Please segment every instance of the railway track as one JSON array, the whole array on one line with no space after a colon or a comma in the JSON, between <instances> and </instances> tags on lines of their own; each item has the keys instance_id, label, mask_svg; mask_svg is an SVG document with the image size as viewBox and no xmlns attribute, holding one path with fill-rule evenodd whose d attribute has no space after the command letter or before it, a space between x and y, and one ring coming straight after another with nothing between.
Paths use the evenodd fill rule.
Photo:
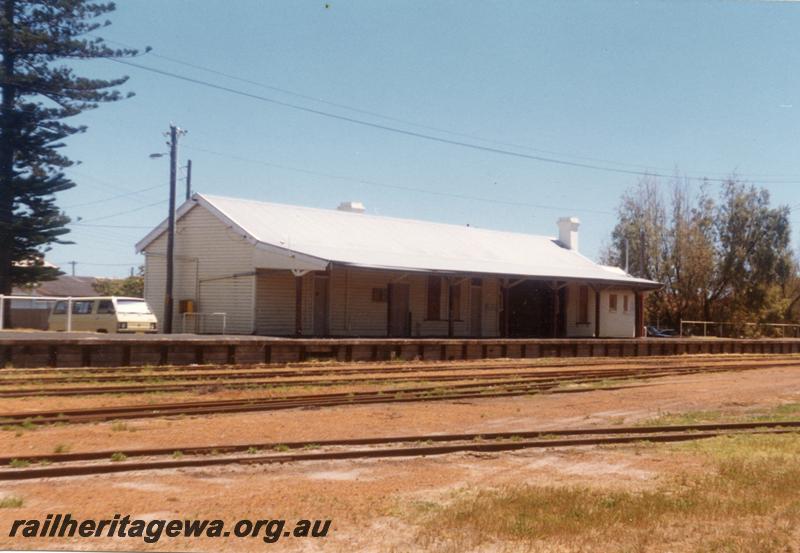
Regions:
<instances>
[{"instance_id":1,"label":"railway track","mask_svg":"<svg viewBox=\"0 0 800 553\"><path fill-rule=\"evenodd\" d=\"M128 393L141 393L187 391L216 387L231 389L304 386L371 385L419 381L432 382L453 382L467 380L478 380L489 381L525 377L534 380L575 380L591 378L655 377L696 372L715 372L733 370L747 370L800 365L800 359L780 361L761 361L746 363L719 363L658 367L648 364L619 369L598 369L555 371L543 371L538 368L516 366L514 372L500 372L500 367L489 367L417 369L414 375L408 375L396 370L394 375L367 375L356 378L344 378L337 372L325 372L321 374L293 373L304 378L282 378L278 375L259 372L226 373L216 378L209 378L205 375L175 376L174 379L184 381L176 384L149 384L102 386L88 385L97 379L90 377L76 381L88 383L83 386L4 388L10 382L32 384L28 379L0 380L0 397L69 396ZM59 379L59 382L75 383L76 379ZM488 374L478 374L478 371L493 371ZM170 379L159 376L158 380ZM459 374L439 374L443 372ZM107 377L110 381L116 377Z\"/></svg>"},{"instance_id":2,"label":"railway track","mask_svg":"<svg viewBox=\"0 0 800 553\"><path fill-rule=\"evenodd\" d=\"M48 424L98 422L128 419L153 418L171 416L186 416L266 411L302 408L311 409L324 407L384 403L398 403L506 397L545 392L554 393L574 393L599 389L612 390L639 386L610 385L596 388L556 389L561 383L533 383L524 380L484 384L477 383L455 384L447 387L437 386L384 390L365 392L347 392L324 394L294 395L282 397L166 403L157 404L91 408L51 411L34 411L0 414L0 425L29 424L41 425Z\"/></svg>"},{"instance_id":3,"label":"railway track","mask_svg":"<svg viewBox=\"0 0 800 553\"><path fill-rule=\"evenodd\" d=\"M424 435L330 440L311 442L279 442L145 449L121 451L102 451L0 458L0 464L5 465L14 462L35 464L28 468L0 469L0 481L106 474L111 473L229 465L254 465L278 463L367 458L414 457L464 452L501 452L527 449L621 444L641 442L675 442L703 439L732 434L784 434L800 432L800 421L782 421L639 427L616 427L548 430L475 434ZM147 460L129 461L130 458ZM172 459L159 459L168 456Z\"/></svg>"},{"instance_id":4,"label":"railway track","mask_svg":"<svg viewBox=\"0 0 800 553\"><path fill-rule=\"evenodd\" d=\"M748 355L739 354L728 356L691 355L677 359L673 357L623 358L571 358L541 363L536 359L509 359L462 361L412 362L371 364L367 363L334 363L330 364L310 363L296 363L284 365L248 365L232 367L228 365L202 365L180 366L80 368L0 368L0 383L25 383L39 380L52 382L103 381L117 381L124 374L126 380L211 378L232 375L242 378L264 375L293 377L418 372L454 370L487 370L525 368L532 369L550 369L568 367L585 367L609 365L619 366L684 366L688 360L692 364L701 363L705 364L758 361L774 362L776 355ZM787 354L779 357L786 362L795 361L800 362L800 355Z\"/></svg>"},{"instance_id":5,"label":"railway track","mask_svg":"<svg viewBox=\"0 0 800 553\"><path fill-rule=\"evenodd\" d=\"M0 414L0 425L100 422L109 420L234 413L381 403L398 403L507 397L538 393L572 393L592 391L599 389L610 390L633 387L622 382L614 385L609 382L604 386L568 389L562 386L600 383L614 379L646 378L650 379L689 374L728 371L732 369L729 365L712 368L698 367L639 372L635 371L607 371L582 377L573 370L566 377L541 380L538 376L497 381L477 381L411 388L399 388L357 392L342 392L322 394L299 394L277 397L259 397L251 398L88 408L53 411L32 411ZM735 365L735 370L747 370L740 365ZM752 366L752 370L764 366L760 364Z\"/></svg>"}]
</instances>

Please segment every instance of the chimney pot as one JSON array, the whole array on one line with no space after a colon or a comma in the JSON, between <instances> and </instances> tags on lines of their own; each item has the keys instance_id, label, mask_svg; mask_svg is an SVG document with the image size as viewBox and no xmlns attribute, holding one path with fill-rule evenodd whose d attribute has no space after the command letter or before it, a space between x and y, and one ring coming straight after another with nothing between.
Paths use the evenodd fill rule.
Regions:
<instances>
[{"instance_id":1,"label":"chimney pot","mask_svg":"<svg viewBox=\"0 0 800 553\"><path fill-rule=\"evenodd\" d=\"M580 220L576 217L563 217L558 219L557 223L559 231L558 241L567 249L577 251L578 249L578 231L580 224Z\"/></svg>"}]
</instances>

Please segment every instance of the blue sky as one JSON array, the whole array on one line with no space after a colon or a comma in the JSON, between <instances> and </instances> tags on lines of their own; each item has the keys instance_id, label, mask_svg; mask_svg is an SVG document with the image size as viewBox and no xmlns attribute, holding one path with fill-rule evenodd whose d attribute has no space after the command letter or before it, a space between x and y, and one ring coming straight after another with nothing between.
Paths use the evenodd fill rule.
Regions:
<instances>
[{"instance_id":1,"label":"blue sky","mask_svg":"<svg viewBox=\"0 0 800 553\"><path fill-rule=\"evenodd\" d=\"M800 3L574 1L570 2L386 1L133 0L120 2L102 36L122 44L154 48L132 62L295 105L445 139L541 157L617 169L720 178L733 172L770 190L776 204L800 205ZM338 120L186 82L109 61L94 61L78 66L82 73L103 78L127 74L134 97L79 116L89 132L69 139L66 154L82 163L68 171L79 186L60 195L60 202L75 222L71 246L56 246L47 258L69 270L66 261L77 260L77 273L104 276L124 275L142 259L134 253L134 243L166 215L168 161L147 156L166 149L164 134L171 120L189 131L181 142L181 164L191 157L195 191L320 207L335 207L341 200L362 200L372 213L542 234L555 234L555 220L564 214L581 217L581 251L594 258L611 231L620 194L639 180L636 175L540 161L441 143ZM795 247L800 241L800 216L793 214ZM215 73L176 63L161 55L208 69Z\"/></svg>"}]
</instances>

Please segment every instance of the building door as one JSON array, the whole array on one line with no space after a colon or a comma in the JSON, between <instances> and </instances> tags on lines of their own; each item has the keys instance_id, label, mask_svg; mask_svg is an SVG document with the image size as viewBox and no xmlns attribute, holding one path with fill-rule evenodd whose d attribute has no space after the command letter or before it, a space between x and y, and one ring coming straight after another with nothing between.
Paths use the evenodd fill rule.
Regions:
<instances>
[{"instance_id":1,"label":"building door","mask_svg":"<svg viewBox=\"0 0 800 553\"><path fill-rule=\"evenodd\" d=\"M389 283L388 288L388 336L393 337L406 337L410 335L409 306L410 286L406 283Z\"/></svg>"},{"instance_id":2,"label":"building door","mask_svg":"<svg viewBox=\"0 0 800 553\"><path fill-rule=\"evenodd\" d=\"M473 283L470 288L470 333L472 336L479 337L482 335L482 313L483 309L482 300L482 287L479 281L477 284Z\"/></svg>"},{"instance_id":3,"label":"building door","mask_svg":"<svg viewBox=\"0 0 800 553\"><path fill-rule=\"evenodd\" d=\"M508 307L508 336L514 338L548 338L557 336L558 322L558 312L555 298L557 293L547 283L530 280L517 283L509 290Z\"/></svg>"},{"instance_id":4,"label":"building door","mask_svg":"<svg viewBox=\"0 0 800 553\"><path fill-rule=\"evenodd\" d=\"M314 311L313 316L314 336L327 336L329 333L328 322L329 316L329 278L326 276L315 276L314 281L314 300L313 305Z\"/></svg>"}]
</instances>

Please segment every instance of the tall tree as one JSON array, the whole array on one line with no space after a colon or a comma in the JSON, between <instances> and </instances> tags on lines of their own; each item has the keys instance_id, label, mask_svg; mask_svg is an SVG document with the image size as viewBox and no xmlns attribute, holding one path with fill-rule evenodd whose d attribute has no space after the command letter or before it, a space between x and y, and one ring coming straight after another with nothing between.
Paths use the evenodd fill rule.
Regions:
<instances>
[{"instance_id":1,"label":"tall tree","mask_svg":"<svg viewBox=\"0 0 800 553\"><path fill-rule=\"evenodd\" d=\"M612 233L612 244L603 256L605 262L621 266L626 239L630 248L630 274L662 282L663 288L648 295L647 320L675 327L682 320L702 320L734 323L733 332L741 334L754 329L745 322L789 322L800 306L800 275L790 247L789 209L784 206L771 208L769 192L732 179L721 185L716 199L710 194L708 184L693 194L688 184L676 178L671 184L671 196L664 202L662 189L666 186L651 178L647 178L623 195L619 208L619 219Z\"/></svg>"},{"instance_id":2,"label":"tall tree","mask_svg":"<svg viewBox=\"0 0 800 553\"><path fill-rule=\"evenodd\" d=\"M720 203L716 213L715 222L717 241L717 267L708 297L709 302L718 303L716 316L726 317L738 323L755 320L766 322L778 322L786 311L787 303L781 294L790 279L793 268L790 241L789 207L771 208L769 191L731 180L723 185Z\"/></svg>"},{"instance_id":3,"label":"tall tree","mask_svg":"<svg viewBox=\"0 0 800 553\"><path fill-rule=\"evenodd\" d=\"M2 92L0 107L0 293L8 294L14 285L54 278L59 272L42 264L43 255L53 243L70 243L65 240L69 218L57 207L54 194L76 186L62 171L74 163L61 152L65 138L85 131L87 127L67 121L83 111L124 97L116 88L126 82L127 77L108 80L86 78L76 75L72 66L82 60L136 55L136 50L108 48L102 39L90 35L94 31L111 23L97 19L115 10L114 3L96 3L85 0L1 0L0 15L0 85Z\"/></svg>"}]
</instances>

